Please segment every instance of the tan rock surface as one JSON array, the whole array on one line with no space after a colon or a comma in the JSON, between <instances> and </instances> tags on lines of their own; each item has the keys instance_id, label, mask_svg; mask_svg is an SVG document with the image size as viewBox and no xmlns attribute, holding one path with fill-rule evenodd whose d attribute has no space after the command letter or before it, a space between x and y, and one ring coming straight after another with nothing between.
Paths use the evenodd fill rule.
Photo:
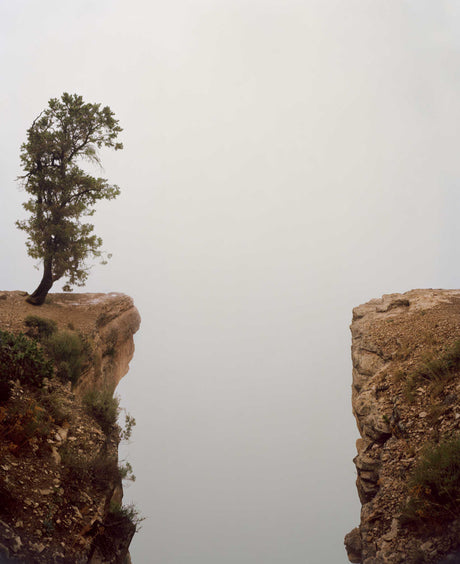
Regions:
<instances>
[{"instance_id":1,"label":"tan rock surface","mask_svg":"<svg viewBox=\"0 0 460 564\"><path fill-rule=\"evenodd\" d=\"M140 327L140 316L130 297L121 293L79 293L49 294L45 303L41 306L33 306L24 300L25 292L0 292L0 329L17 333L26 329L24 321L27 316L35 315L56 321L59 329L72 328L91 340L94 347L95 359L88 372L83 375L74 391L80 394L91 388L103 389L108 388L114 389L120 380L128 371L130 361L134 353L134 343L133 336Z\"/></svg>"},{"instance_id":2,"label":"tan rock surface","mask_svg":"<svg viewBox=\"0 0 460 564\"><path fill-rule=\"evenodd\" d=\"M0 402L0 561L75 563L99 562L110 563L129 561L128 547L135 529L129 525L119 534L117 520L109 510L110 502L121 503L123 494L118 465L119 429L113 423L109 430L103 428L85 407L81 399L86 391L96 390L113 392L120 379L126 374L134 351L133 336L140 326L140 316L131 298L123 294L50 294L45 304L38 307L25 303L24 292L0 292L0 329L17 334L27 329L24 322L27 316L32 315L56 321L59 330L73 330L79 332L91 346L90 360L74 388L54 376L35 389L27 382L12 382L12 395L8 401ZM25 443L17 444L12 438L14 429L11 416L15 409L27 415L30 406L38 413L43 413L43 425L38 427L39 432ZM42 406L49 406L49 412Z\"/></svg>"},{"instance_id":3,"label":"tan rock surface","mask_svg":"<svg viewBox=\"0 0 460 564\"><path fill-rule=\"evenodd\" d=\"M409 389L407 384L412 372L428 358L437 358L460 337L460 290L413 290L404 294L392 294L373 300L354 309L352 327L352 401L353 411L361 437L357 442L357 455L354 460L357 471L357 489L362 505L360 525L346 537L345 542L350 561L366 564L405 563L409 564L439 562L441 558L456 550L460 544L460 521L453 518L450 522L421 532L405 525L401 517L401 511L408 494L407 481L425 442L451 436L460 430L460 373L456 375L435 393L429 382L423 382L414 389Z\"/></svg>"}]
</instances>

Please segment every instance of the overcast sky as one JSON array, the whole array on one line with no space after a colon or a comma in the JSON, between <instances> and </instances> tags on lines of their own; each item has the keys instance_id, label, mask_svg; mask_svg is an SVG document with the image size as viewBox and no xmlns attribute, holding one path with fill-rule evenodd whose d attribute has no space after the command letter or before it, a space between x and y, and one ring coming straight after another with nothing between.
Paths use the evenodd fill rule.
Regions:
<instances>
[{"instance_id":1,"label":"overcast sky","mask_svg":"<svg viewBox=\"0 0 460 564\"><path fill-rule=\"evenodd\" d=\"M13 179L20 173L19 149L28 128L50 99L66 91L112 107L123 129L124 152L103 152L104 175L123 189L118 200L101 204L93 222L113 258L108 266L95 266L86 291L122 291L134 297L143 319L130 372L119 387L123 403L137 420L132 444L121 451L132 463L138 481L126 490L125 500L134 500L147 519L132 545L133 564L346 564L343 536L360 521L352 460L358 435L351 411L350 319L352 307L372 298L417 287L459 287L460 5L457 1L319 0L78 0L0 1L1 150L0 155L0 290L33 290L41 277L26 254L24 235L13 226L25 197Z\"/></svg>"}]
</instances>

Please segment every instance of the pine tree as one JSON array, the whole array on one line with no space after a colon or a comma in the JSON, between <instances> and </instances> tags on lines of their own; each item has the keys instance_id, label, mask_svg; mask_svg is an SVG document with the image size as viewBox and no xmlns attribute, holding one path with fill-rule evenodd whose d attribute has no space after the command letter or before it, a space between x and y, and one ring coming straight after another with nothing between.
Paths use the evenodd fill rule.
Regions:
<instances>
[{"instance_id":1,"label":"pine tree","mask_svg":"<svg viewBox=\"0 0 460 564\"><path fill-rule=\"evenodd\" d=\"M31 214L28 219L16 222L17 227L28 234L27 249L30 256L43 262L43 277L38 287L26 300L32 304L41 306L54 282L66 276L67 282L63 290L70 290L74 285L83 286L88 276L89 269L87 258L102 257L102 239L93 233L93 224L82 222L83 216L93 216L94 205L98 200L115 198L121 190L115 185L110 185L106 179L93 177L78 166L85 160L100 164L97 150L104 146L118 150L124 147L115 139L122 130L109 107L84 102L81 96L65 93L60 97L49 100L48 106L34 121L27 133L27 141L21 146L21 162L25 174L19 178L31 198L22 205Z\"/></svg>"}]
</instances>

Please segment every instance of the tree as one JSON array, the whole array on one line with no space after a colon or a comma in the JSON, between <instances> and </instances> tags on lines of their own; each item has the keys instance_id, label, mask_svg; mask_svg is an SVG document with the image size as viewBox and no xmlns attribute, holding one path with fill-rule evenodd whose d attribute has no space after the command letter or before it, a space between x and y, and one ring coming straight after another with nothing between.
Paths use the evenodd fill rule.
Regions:
<instances>
[{"instance_id":1,"label":"tree","mask_svg":"<svg viewBox=\"0 0 460 564\"><path fill-rule=\"evenodd\" d=\"M115 198L121 190L115 185L110 185L106 179L93 177L78 166L84 161L100 164L97 149L108 147L118 150L124 147L115 140L122 130L109 107L84 102L80 95L64 93L60 99L54 98L48 101L48 106L33 122L27 133L27 140L21 147L21 163L25 174L19 178L31 198L22 205L31 214L28 219L16 222L17 227L28 234L27 249L30 256L43 262L43 276L38 288L26 299L30 303L41 306L54 282L67 276L67 283L63 289L69 292L74 285L83 286L89 274L88 258L102 256L102 239L93 233L94 225L82 222L82 217L94 215L94 205L98 200Z\"/></svg>"}]
</instances>

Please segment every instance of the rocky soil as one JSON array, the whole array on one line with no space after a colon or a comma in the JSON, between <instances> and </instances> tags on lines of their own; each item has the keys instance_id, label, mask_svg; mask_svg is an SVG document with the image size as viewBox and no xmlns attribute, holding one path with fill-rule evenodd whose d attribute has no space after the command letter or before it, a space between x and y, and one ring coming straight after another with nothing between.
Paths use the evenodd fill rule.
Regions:
<instances>
[{"instance_id":1,"label":"rocky soil","mask_svg":"<svg viewBox=\"0 0 460 564\"><path fill-rule=\"evenodd\" d=\"M118 381L126 373L134 350L133 335L139 328L140 317L130 298L122 294L51 294L44 305L38 308L26 303L22 292L0 292L0 329L17 334L26 330L24 319L31 314L55 321L60 329L76 330L91 343L91 359L74 388L55 377L47 379L39 389L17 381L13 382L11 396L7 402L0 402L0 562L75 563L129 562L128 547L135 530L123 517L111 510L113 506L120 507L123 495L119 471L118 448L120 429L116 426L108 430L102 427L83 405L82 398L86 392L93 390L113 392ZM31 420L40 422L33 437L22 429L18 435L9 421L14 410L21 414L23 427ZM18 443L17 436L28 436L28 440Z\"/></svg>"},{"instance_id":2,"label":"rocky soil","mask_svg":"<svg viewBox=\"0 0 460 564\"><path fill-rule=\"evenodd\" d=\"M445 438L455 436L460 430L460 373L452 374L447 381L433 381L413 378L413 374L432 359L441 358L460 337L460 290L414 290L403 294L387 295L355 308L351 327L353 372L352 399L353 411L361 437L357 442L357 455L354 460L357 471L357 490L362 505L360 525L346 536L345 543L350 562L369 564L403 563L408 564L439 562L460 548L460 520L454 515L441 522L427 518L419 523L407 522L406 509L411 493L408 489L408 480L427 443L437 444Z\"/></svg>"}]
</instances>

